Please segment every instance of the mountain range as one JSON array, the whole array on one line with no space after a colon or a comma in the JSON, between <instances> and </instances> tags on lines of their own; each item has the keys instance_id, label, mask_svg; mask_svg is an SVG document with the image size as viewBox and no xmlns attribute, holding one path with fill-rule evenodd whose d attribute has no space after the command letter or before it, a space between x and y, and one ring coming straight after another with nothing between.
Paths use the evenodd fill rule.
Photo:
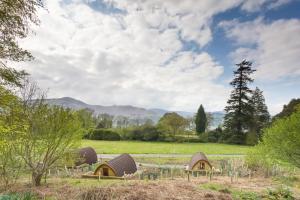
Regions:
<instances>
[{"instance_id":1,"label":"mountain range","mask_svg":"<svg viewBox=\"0 0 300 200\"><path fill-rule=\"evenodd\" d=\"M76 110L83 109L87 108L93 111L95 115L106 113L107 114L115 116L125 116L131 119L139 118L140 119L150 119L156 122L166 113L171 112L175 112L184 117L191 117L196 114L192 112L180 111L171 111L163 109L156 109L158 108L148 109L142 108L129 105L115 105L109 106L95 105L91 105L79 100L69 97L61 97L63 98L58 98L46 99L46 102L50 105L56 105ZM213 119L211 124L211 128L214 128L218 126L223 123L224 112L220 111L215 112L211 112Z\"/></svg>"}]
</instances>

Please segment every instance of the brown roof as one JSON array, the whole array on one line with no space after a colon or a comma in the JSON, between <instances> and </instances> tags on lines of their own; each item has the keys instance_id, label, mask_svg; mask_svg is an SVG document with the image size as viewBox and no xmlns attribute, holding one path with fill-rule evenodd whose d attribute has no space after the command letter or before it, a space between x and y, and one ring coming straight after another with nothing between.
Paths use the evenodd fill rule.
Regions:
<instances>
[{"instance_id":1,"label":"brown roof","mask_svg":"<svg viewBox=\"0 0 300 200\"><path fill-rule=\"evenodd\" d=\"M132 174L136 172L137 170L136 164L133 158L128 154L122 154L117 157L107 162L107 165L111 167L114 171L117 174L115 175L121 177L125 174L124 173L128 174Z\"/></svg>"},{"instance_id":2,"label":"brown roof","mask_svg":"<svg viewBox=\"0 0 300 200\"><path fill-rule=\"evenodd\" d=\"M211 168L211 165L208 160L204 153L200 152L197 152L197 153L193 155L190 161L189 166L189 170L191 170L198 161L205 161Z\"/></svg>"},{"instance_id":3,"label":"brown roof","mask_svg":"<svg viewBox=\"0 0 300 200\"><path fill-rule=\"evenodd\" d=\"M94 149L90 147L87 147L83 148L78 151L79 155L79 161L78 161L74 164L77 166L83 164L87 164L91 165L95 163L97 163L97 155Z\"/></svg>"}]
</instances>

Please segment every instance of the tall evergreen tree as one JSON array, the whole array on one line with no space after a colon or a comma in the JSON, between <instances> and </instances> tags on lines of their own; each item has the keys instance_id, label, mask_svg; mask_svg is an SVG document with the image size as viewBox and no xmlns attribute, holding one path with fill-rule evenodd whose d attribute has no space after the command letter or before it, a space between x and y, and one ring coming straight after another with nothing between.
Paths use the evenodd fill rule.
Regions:
<instances>
[{"instance_id":1,"label":"tall evergreen tree","mask_svg":"<svg viewBox=\"0 0 300 200\"><path fill-rule=\"evenodd\" d=\"M261 137L261 131L270 121L270 115L268 111L268 109L265 103L265 99L263 95L263 92L257 87L256 87L251 98L252 110L253 114L252 115L251 131L255 132L258 139L259 138Z\"/></svg>"},{"instance_id":2,"label":"tall evergreen tree","mask_svg":"<svg viewBox=\"0 0 300 200\"><path fill-rule=\"evenodd\" d=\"M252 69L252 63L245 60L240 63L236 65L237 69L234 73L234 79L230 83L234 88L231 93L230 98L227 102L228 105L225 108L226 114L224 118L224 126L229 138L229 142L236 143L244 143L245 136L245 132L249 129L249 122L251 119L251 110L250 95L252 94L252 90L248 86L249 83L253 82L253 80L250 76L255 70Z\"/></svg>"},{"instance_id":3,"label":"tall evergreen tree","mask_svg":"<svg viewBox=\"0 0 300 200\"><path fill-rule=\"evenodd\" d=\"M205 132L207 125L207 117L203 107L202 104L201 104L196 115L195 123L196 125L196 132L198 135L204 132Z\"/></svg>"}]
</instances>

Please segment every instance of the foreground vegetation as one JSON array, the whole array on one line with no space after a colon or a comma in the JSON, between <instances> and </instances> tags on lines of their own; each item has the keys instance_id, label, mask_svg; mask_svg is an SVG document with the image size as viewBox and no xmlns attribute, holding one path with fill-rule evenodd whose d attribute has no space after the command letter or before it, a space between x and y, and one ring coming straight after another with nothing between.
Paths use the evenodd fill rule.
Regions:
<instances>
[{"instance_id":1,"label":"foreground vegetation","mask_svg":"<svg viewBox=\"0 0 300 200\"><path fill-rule=\"evenodd\" d=\"M93 147L97 153L102 154L118 154L122 153L141 154L193 154L200 151L209 154L245 154L253 147L249 146L235 145L212 143L185 143L153 142L131 141L102 141L86 140L82 140L82 147L88 146Z\"/></svg>"},{"instance_id":2,"label":"foreground vegetation","mask_svg":"<svg viewBox=\"0 0 300 200\"><path fill-rule=\"evenodd\" d=\"M230 183L230 179L222 177L216 177L211 181L205 177L193 177L190 182L183 178L176 178L173 180L158 180L154 181L148 180L145 181L137 180L122 181L118 180L96 180L72 178L53 178L49 179L47 184L38 188L30 188L24 184L20 184L2 196L0 194L0 199L2 198L10 200L15 199L21 200L50 199L79 199L83 200L96 199L145 199L149 200L160 199L216 199L253 200L286 199L293 200L299 198L299 194L295 187L291 187L269 179L256 178L249 180L248 178L239 180L239 182Z\"/></svg>"}]
</instances>

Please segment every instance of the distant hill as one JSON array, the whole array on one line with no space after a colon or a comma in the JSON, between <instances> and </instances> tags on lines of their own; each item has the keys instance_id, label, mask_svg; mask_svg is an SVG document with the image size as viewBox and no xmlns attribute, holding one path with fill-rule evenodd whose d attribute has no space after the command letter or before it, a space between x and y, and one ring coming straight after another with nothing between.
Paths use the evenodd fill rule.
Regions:
<instances>
[{"instance_id":1,"label":"distant hill","mask_svg":"<svg viewBox=\"0 0 300 200\"><path fill-rule=\"evenodd\" d=\"M147 109L133 106L129 105L114 105L110 106L92 105L86 103L76 99L68 97L62 97L64 98L59 98L47 99L46 102L50 105L57 105L77 110L87 108L93 111L95 115L106 113L111 115L118 116L125 116L131 119L137 119L135 118L144 119L150 119L156 122L167 112L175 112L184 117L191 117L195 114L191 112L181 111L168 111L168 110L153 108L155 109ZM212 128L216 127L221 124L222 124L223 120L224 114L223 112L211 112L213 119Z\"/></svg>"}]
</instances>

